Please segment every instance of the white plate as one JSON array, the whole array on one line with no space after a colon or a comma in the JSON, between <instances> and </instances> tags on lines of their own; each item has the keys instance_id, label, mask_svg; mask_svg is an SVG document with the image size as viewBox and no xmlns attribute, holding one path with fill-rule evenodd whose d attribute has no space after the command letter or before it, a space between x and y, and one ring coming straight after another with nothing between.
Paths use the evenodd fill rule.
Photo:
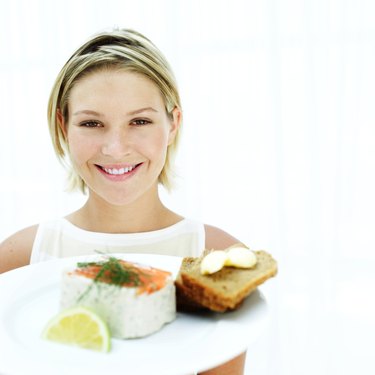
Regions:
<instances>
[{"instance_id":1,"label":"white plate","mask_svg":"<svg viewBox=\"0 0 375 375\"><path fill-rule=\"evenodd\" d=\"M231 359L245 350L258 339L263 330L267 315L267 308L265 300L259 291L252 292L239 310L223 314L215 313L206 313L197 315L178 313L175 321L167 325L158 332L142 339L123 340L113 339L111 352L104 354L59 344L41 339L40 335L48 320L57 313L59 308L59 284L62 270L67 267L75 266L78 261L94 259L86 256L49 261L20 268L0 275L0 375L42 374L88 374L93 375L113 372L140 375L146 374L185 375L215 367ZM180 257L142 254L115 254L121 258L171 271L176 277L181 261Z\"/></svg>"}]
</instances>

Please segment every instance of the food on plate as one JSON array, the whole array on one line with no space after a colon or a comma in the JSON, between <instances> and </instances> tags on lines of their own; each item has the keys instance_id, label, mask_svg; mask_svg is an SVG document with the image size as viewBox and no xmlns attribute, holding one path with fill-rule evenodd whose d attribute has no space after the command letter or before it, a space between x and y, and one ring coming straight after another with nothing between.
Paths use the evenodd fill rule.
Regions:
<instances>
[{"instance_id":1,"label":"food on plate","mask_svg":"<svg viewBox=\"0 0 375 375\"><path fill-rule=\"evenodd\" d=\"M202 274L212 274L220 270L224 267L227 260L227 254L226 252L221 250L216 250L218 251L213 251L205 256L202 260L200 266L200 270Z\"/></svg>"},{"instance_id":2,"label":"food on plate","mask_svg":"<svg viewBox=\"0 0 375 375\"><path fill-rule=\"evenodd\" d=\"M50 321L46 326L42 334L43 338L65 344L77 346L88 349L104 352L108 352L110 349L110 334L106 322L99 317L96 313L89 309L82 307L70 308L59 313L54 317Z\"/></svg>"},{"instance_id":3,"label":"food on plate","mask_svg":"<svg viewBox=\"0 0 375 375\"><path fill-rule=\"evenodd\" d=\"M203 257L200 266L201 272L204 276L204 274L212 274L220 270L225 266L230 266L238 268L250 268L255 266L257 259L255 253L248 248L240 244L237 244L225 250L218 250L212 251Z\"/></svg>"},{"instance_id":4,"label":"food on plate","mask_svg":"<svg viewBox=\"0 0 375 375\"><path fill-rule=\"evenodd\" d=\"M202 256L195 258L191 257L187 257L183 259L178 275L175 282L177 294L177 308L184 311L204 309L220 312L237 309L248 295L268 279L276 275L277 271L277 264L270 254L262 250L252 252L248 249L243 249L252 253L249 257L235 250L234 256L227 262L229 252L234 248L239 248L237 246L224 250L224 265L217 271L210 273L204 271L208 268L203 266L203 273L201 268L202 264L207 263L216 251L205 250ZM247 263L250 267L242 268L243 263ZM237 263L235 267L232 266L233 263ZM253 255L256 258L254 263ZM220 259L217 263L221 264Z\"/></svg>"},{"instance_id":5,"label":"food on plate","mask_svg":"<svg viewBox=\"0 0 375 375\"><path fill-rule=\"evenodd\" d=\"M248 248L241 246L236 245L228 249L227 254L227 258L224 266L230 266L238 268L251 268L255 266L257 261L256 254Z\"/></svg>"},{"instance_id":6,"label":"food on plate","mask_svg":"<svg viewBox=\"0 0 375 375\"><path fill-rule=\"evenodd\" d=\"M118 259L111 256L102 261L82 263L78 263L76 269L63 272L60 306L62 310L75 306L84 306L92 309L107 322L112 336L118 338L125 339L142 337L156 332L166 324L174 320L176 316L176 296L173 278L171 273L163 270Z\"/></svg>"}]
</instances>

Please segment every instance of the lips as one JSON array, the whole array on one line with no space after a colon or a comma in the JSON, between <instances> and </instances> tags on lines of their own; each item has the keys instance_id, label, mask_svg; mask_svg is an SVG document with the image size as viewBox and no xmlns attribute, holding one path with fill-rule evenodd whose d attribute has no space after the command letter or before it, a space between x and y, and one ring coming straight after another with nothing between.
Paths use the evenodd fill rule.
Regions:
<instances>
[{"instance_id":1,"label":"lips","mask_svg":"<svg viewBox=\"0 0 375 375\"><path fill-rule=\"evenodd\" d=\"M135 168L135 166L128 166L130 167L114 168L110 168L102 167L103 170L107 173L113 175L121 175L129 172Z\"/></svg>"},{"instance_id":2,"label":"lips","mask_svg":"<svg viewBox=\"0 0 375 375\"><path fill-rule=\"evenodd\" d=\"M123 176L129 174L142 164L143 163L138 163L140 164L136 164L128 165L130 164L124 165L104 165L106 166L98 165L96 163L96 167L102 172L110 176Z\"/></svg>"}]
</instances>

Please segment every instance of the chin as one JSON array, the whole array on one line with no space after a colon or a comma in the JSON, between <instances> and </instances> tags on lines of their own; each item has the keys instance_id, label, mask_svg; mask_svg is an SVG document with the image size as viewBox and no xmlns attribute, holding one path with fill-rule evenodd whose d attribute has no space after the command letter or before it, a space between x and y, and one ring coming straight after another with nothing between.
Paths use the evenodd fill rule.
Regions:
<instances>
[{"instance_id":1,"label":"chin","mask_svg":"<svg viewBox=\"0 0 375 375\"><path fill-rule=\"evenodd\" d=\"M126 186L102 186L95 188L89 187L90 197L96 201L105 203L114 206L118 206L118 207L130 205L141 201L145 199L154 199L158 194L158 181L153 181L148 184L145 180L142 185L138 183Z\"/></svg>"},{"instance_id":2,"label":"chin","mask_svg":"<svg viewBox=\"0 0 375 375\"><path fill-rule=\"evenodd\" d=\"M100 202L112 206L122 207L130 205L140 200L145 194L144 192L140 192L134 193L135 192L130 193L123 190L119 192L115 192L110 195L107 191L105 195L98 191L90 191L90 197L94 198L95 201Z\"/></svg>"}]
</instances>

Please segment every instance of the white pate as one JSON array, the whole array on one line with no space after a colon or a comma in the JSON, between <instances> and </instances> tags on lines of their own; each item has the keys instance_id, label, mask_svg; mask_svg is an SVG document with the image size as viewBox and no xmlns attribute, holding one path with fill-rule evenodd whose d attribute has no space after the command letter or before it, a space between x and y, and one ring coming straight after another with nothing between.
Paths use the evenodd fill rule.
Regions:
<instances>
[{"instance_id":1,"label":"white pate","mask_svg":"<svg viewBox=\"0 0 375 375\"><path fill-rule=\"evenodd\" d=\"M67 271L63 273L62 281L60 305L61 309L64 309L79 305L91 308L107 322L112 336L121 339L125 339L142 337L153 333L161 329L163 325L172 321L176 318L176 298L174 282L172 276L168 276L165 286L159 290L149 293L145 292L141 294L137 293L138 287L121 287L101 282L97 282L93 283L93 280L85 276Z\"/></svg>"}]
</instances>

